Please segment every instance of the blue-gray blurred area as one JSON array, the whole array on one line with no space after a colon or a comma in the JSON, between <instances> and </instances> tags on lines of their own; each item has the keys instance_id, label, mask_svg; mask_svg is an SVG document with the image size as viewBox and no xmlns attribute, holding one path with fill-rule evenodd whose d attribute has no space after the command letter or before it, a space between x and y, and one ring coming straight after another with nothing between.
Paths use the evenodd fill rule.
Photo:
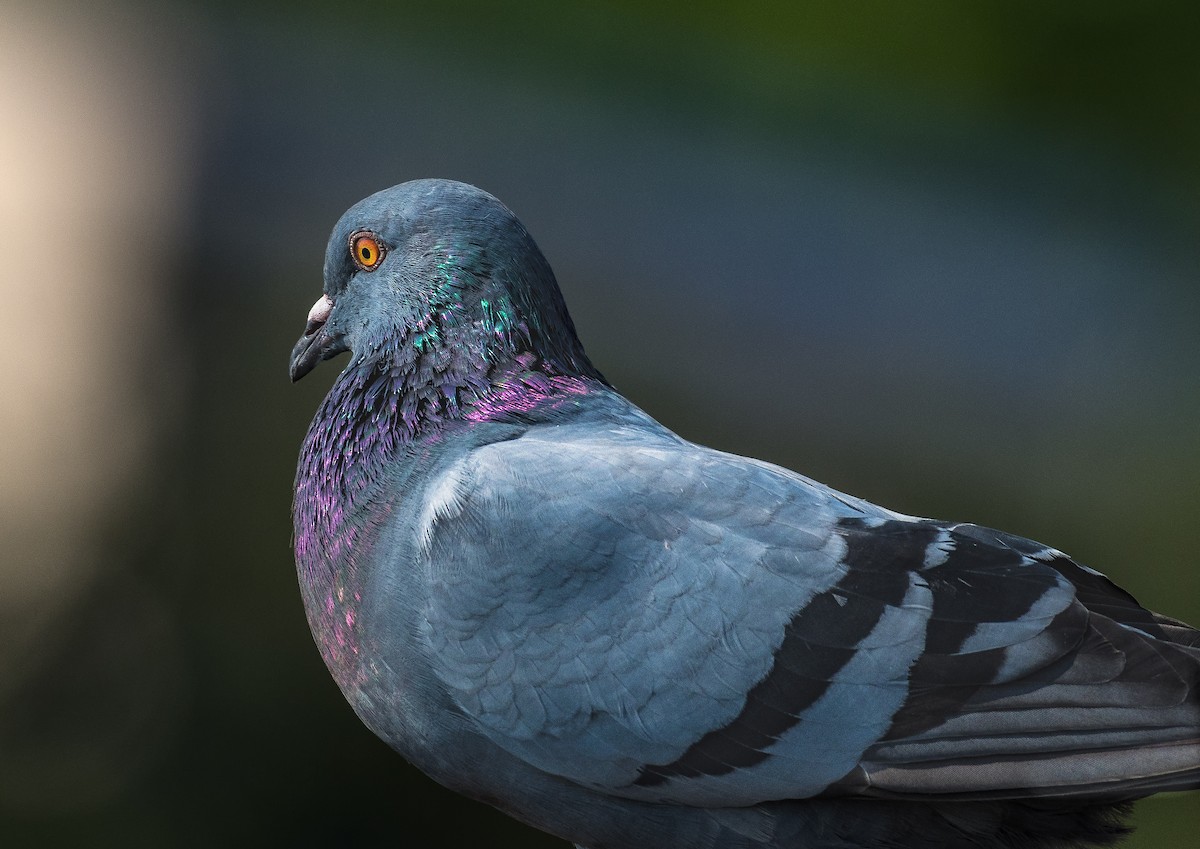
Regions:
<instances>
[{"instance_id":1,"label":"blue-gray blurred area","mask_svg":"<svg viewBox=\"0 0 1200 849\"><path fill-rule=\"evenodd\" d=\"M359 724L324 671L301 613L290 548L290 489L298 444L337 363L291 386L285 360L320 289L325 237L342 210L369 192L413 178L438 175L473 182L502 198L525 222L554 266L589 353L618 388L686 437L783 464L901 511L993 525L1056 545L1111 576L1155 609L1200 622L1200 97L1196 18L1192 3L860 2L834 3L418 2L5 3L0 15L0 266L6 356L0 370L0 846L560 846L484 807L452 796L413 771ZM1141 804L1133 848L1185 846L1200 826L1197 798L1178 795Z\"/></svg>"}]
</instances>

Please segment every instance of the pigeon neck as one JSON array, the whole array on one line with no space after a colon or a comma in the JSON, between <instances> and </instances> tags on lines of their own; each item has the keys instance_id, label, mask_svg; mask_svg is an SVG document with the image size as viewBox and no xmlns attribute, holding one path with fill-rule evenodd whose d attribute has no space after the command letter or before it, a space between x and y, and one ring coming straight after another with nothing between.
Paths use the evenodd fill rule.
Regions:
<instances>
[{"instance_id":1,"label":"pigeon neck","mask_svg":"<svg viewBox=\"0 0 1200 849\"><path fill-rule=\"evenodd\" d=\"M537 407L561 404L604 382L600 375L575 375L530 350L518 353L495 344L495 335L481 324L470 334L450 328L416 327L357 356L336 380L310 427L302 449L295 496L297 561L308 566L309 576L340 561L342 552L349 552L360 530L351 518L360 499L401 450L435 436L450 422L514 421L529 417Z\"/></svg>"}]
</instances>

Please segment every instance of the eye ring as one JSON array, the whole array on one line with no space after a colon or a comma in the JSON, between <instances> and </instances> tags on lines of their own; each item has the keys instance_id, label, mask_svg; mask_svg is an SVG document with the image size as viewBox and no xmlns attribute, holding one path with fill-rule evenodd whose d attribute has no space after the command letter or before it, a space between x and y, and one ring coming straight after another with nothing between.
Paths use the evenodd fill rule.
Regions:
<instances>
[{"instance_id":1,"label":"eye ring","mask_svg":"<svg viewBox=\"0 0 1200 849\"><path fill-rule=\"evenodd\" d=\"M358 268L363 271L368 272L376 270L386 254L386 248L382 241L371 231L362 230L352 233L349 239L349 249L351 257Z\"/></svg>"}]
</instances>

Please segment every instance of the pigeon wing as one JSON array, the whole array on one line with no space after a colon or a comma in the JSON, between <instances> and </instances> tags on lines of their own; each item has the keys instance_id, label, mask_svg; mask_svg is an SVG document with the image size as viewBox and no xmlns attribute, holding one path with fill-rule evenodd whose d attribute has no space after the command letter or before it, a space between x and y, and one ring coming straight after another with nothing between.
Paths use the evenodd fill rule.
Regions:
<instances>
[{"instance_id":1,"label":"pigeon wing","mask_svg":"<svg viewBox=\"0 0 1200 849\"><path fill-rule=\"evenodd\" d=\"M1119 799L1200 786L1200 632L1147 610L1101 574L1075 562L1061 552L1020 537L972 525L941 525L938 532L945 557L921 570L935 591L925 648L909 673L909 695L885 736L865 753L861 765L842 785L873 795L900 797L946 796L988 798L1071 795ZM1060 589L1032 599L1012 578L1033 568L1053 570Z\"/></svg>"},{"instance_id":2,"label":"pigeon wing","mask_svg":"<svg viewBox=\"0 0 1200 849\"><path fill-rule=\"evenodd\" d=\"M1157 639L1155 619L1100 577L1033 543L976 528L909 518L848 498L785 469L703 448L645 427L557 426L475 450L444 474L421 520L421 534L431 581L425 632L438 663L438 673L461 709L499 746L543 770L617 795L690 804L730 806L822 794L1026 796L1029 787L1093 788L1124 774L1120 756L1097 770L1094 751L1160 749L1165 764L1143 764L1142 776L1178 775L1180 759L1197 758L1196 653Z\"/></svg>"}]
</instances>

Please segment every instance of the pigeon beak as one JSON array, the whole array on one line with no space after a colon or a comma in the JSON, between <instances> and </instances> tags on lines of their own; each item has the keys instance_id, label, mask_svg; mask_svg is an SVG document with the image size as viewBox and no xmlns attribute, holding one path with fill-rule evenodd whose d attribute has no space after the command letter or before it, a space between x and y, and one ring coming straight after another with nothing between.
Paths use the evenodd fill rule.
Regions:
<instances>
[{"instance_id":1,"label":"pigeon beak","mask_svg":"<svg viewBox=\"0 0 1200 849\"><path fill-rule=\"evenodd\" d=\"M307 374L321 361L342 352L345 348L339 341L325 330L325 325L335 304L327 295L323 295L313 306L308 315L307 324L303 335L294 346L290 360L289 374L292 381L296 382Z\"/></svg>"}]
</instances>

